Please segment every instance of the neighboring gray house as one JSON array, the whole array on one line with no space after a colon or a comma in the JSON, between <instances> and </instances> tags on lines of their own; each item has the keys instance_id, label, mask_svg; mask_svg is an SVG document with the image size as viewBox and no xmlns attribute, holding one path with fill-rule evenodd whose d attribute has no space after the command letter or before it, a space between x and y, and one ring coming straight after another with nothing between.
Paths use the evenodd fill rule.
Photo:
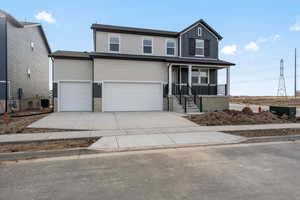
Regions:
<instances>
[{"instance_id":1,"label":"neighboring gray house","mask_svg":"<svg viewBox=\"0 0 300 200\"><path fill-rule=\"evenodd\" d=\"M219 52L218 47L219 42L222 38L215 30L201 19L185 29L179 32L126 27L97 24L92 25L94 45L94 52L57 51L51 54L53 61L53 86L54 106L56 111L93 111L97 112L112 111L160 111L164 110L180 112L192 112L220 110L228 108L229 82L229 67L235 64L218 59ZM227 69L227 85L218 85L218 73L219 69Z\"/></svg>"},{"instance_id":2,"label":"neighboring gray house","mask_svg":"<svg viewBox=\"0 0 300 200\"><path fill-rule=\"evenodd\" d=\"M48 56L51 52L51 51L41 24L32 22L25 22L19 21L4 11L0 10L0 89L0 113L7 111L9 112L13 106L15 109L40 108L40 98L49 98L49 60Z\"/></svg>"}]
</instances>

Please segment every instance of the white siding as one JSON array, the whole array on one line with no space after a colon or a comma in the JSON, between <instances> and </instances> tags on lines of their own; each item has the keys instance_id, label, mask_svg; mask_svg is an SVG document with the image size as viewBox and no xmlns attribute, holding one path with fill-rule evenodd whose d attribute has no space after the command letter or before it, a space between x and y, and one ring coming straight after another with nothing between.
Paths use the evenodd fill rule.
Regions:
<instances>
[{"instance_id":1,"label":"white siding","mask_svg":"<svg viewBox=\"0 0 300 200\"><path fill-rule=\"evenodd\" d=\"M109 52L108 46L109 44L108 39L109 41L109 35L111 34L115 34L120 36L120 53L127 54L133 54L142 55L143 53L143 38L153 38L153 54L151 55L160 56L166 56L166 40L171 39L175 39L176 43L175 55L177 55L177 46L178 48L177 40L176 38L172 38L155 36L150 36L140 35L130 34L112 33L96 31L96 51L99 52Z\"/></svg>"}]
</instances>

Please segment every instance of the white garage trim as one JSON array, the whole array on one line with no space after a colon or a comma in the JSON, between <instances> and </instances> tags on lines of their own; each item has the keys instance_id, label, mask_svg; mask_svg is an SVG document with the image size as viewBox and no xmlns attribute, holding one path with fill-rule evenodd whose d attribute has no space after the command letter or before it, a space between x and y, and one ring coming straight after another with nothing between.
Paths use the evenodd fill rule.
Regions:
<instances>
[{"instance_id":1,"label":"white garage trim","mask_svg":"<svg viewBox=\"0 0 300 200\"><path fill-rule=\"evenodd\" d=\"M73 83L71 82L78 83L90 83L91 87L91 103L92 105L93 93L93 88L92 81L90 80L58 80L57 83L57 92L58 96L57 101L57 108L58 112L61 112L61 84L65 82L68 83ZM89 111L92 111L92 107L91 110Z\"/></svg>"},{"instance_id":2,"label":"white garage trim","mask_svg":"<svg viewBox=\"0 0 300 200\"><path fill-rule=\"evenodd\" d=\"M129 83L146 84L160 84L161 95L160 99L161 105L161 110L163 110L163 83L165 82L159 81L142 81L126 80L103 80L102 83L102 112L106 111L105 110L105 100L106 102L105 96L106 98L105 89L105 84L110 83L123 83L127 84Z\"/></svg>"}]
</instances>

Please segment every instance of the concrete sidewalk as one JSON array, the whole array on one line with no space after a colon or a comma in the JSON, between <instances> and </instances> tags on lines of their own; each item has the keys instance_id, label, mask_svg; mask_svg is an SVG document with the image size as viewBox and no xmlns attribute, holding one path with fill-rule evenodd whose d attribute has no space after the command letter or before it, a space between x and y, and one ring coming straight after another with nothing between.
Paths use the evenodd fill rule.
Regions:
<instances>
[{"instance_id":1,"label":"concrete sidewalk","mask_svg":"<svg viewBox=\"0 0 300 200\"><path fill-rule=\"evenodd\" d=\"M101 138L89 147L90 150L100 150L108 152L117 151L135 150L163 148L179 147L201 145L226 144L230 144L239 143L246 140L246 138L241 137L223 133L219 132L193 132L191 133L184 133L162 134L154 134L132 135L110 136L106 136Z\"/></svg>"},{"instance_id":2,"label":"concrete sidewalk","mask_svg":"<svg viewBox=\"0 0 300 200\"><path fill-rule=\"evenodd\" d=\"M171 134L182 133L180 134L192 133L205 134L211 132L233 131L240 130L251 130L272 129L295 128L300 128L300 123L288 123L286 124L268 124L254 125L250 125L212 126L206 126L180 127L162 128L140 129L121 129L109 130L87 131L78 131L56 132L43 133L21 134L14 134L0 135L0 143L15 142L22 142L35 141L48 140L65 139L86 138L90 137L111 136L134 135L143 135L166 134Z\"/></svg>"}]
</instances>

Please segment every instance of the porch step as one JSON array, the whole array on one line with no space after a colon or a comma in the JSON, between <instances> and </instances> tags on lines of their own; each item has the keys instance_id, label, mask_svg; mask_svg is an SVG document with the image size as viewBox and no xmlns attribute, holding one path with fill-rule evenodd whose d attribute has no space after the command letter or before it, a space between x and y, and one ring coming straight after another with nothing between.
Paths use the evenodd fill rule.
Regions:
<instances>
[{"instance_id":1,"label":"porch step","mask_svg":"<svg viewBox=\"0 0 300 200\"><path fill-rule=\"evenodd\" d=\"M200 113L200 111L197 105L195 105L194 101L193 97L194 98L193 96L189 96L187 99L186 106L187 106L186 108L186 112L189 113ZM184 103L183 101L181 105L180 105L184 111ZM176 98L178 102L179 104L179 100Z\"/></svg>"}]
</instances>

